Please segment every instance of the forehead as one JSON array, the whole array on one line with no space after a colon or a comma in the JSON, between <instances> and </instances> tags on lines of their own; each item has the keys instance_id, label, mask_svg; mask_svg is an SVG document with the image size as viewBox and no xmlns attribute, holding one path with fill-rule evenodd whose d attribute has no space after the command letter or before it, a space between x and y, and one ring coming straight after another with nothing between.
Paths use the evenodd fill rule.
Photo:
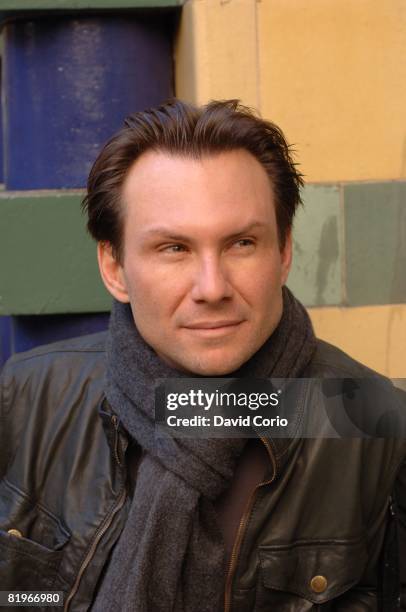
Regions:
<instances>
[{"instance_id":1,"label":"forehead","mask_svg":"<svg viewBox=\"0 0 406 612\"><path fill-rule=\"evenodd\" d=\"M126 225L130 224L133 230L158 221L181 224L192 227L199 225L231 225L235 222L243 223L251 221L253 216L263 221L274 222L275 216L273 193L268 175L263 167L251 154L244 150L236 150L198 158L186 157L162 152L150 151L142 155L130 168L123 186L123 202Z\"/></svg>"}]
</instances>

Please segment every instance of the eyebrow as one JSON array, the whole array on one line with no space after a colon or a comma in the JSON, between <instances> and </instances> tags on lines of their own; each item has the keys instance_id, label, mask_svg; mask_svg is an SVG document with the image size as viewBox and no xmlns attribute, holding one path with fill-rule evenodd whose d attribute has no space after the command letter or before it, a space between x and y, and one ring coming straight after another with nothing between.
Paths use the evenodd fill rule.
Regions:
<instances>
[{"instance_id":1,"label":"eyebrow","mask_svg":"<svg viewBox=\"0 0 406 612\"><path fill-rule=\"evenodd\" d=\"M180 232L175 231L171 228L163 226L159 226L146 229L142 236L146 238L156 236L162 237L173 240L181 240L186 241L191 239L187 235ZM268 227L268 224L260 221L254 221L236 231L224 238L228 239L245 234L257 228L263 228Z\"/></svg>"}]
</instances>

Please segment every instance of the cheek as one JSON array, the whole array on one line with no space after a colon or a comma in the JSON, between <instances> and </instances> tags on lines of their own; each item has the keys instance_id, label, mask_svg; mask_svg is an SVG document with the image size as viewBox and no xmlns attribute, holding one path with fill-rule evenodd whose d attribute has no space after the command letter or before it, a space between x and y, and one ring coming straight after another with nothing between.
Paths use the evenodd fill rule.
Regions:
<instances>
[{"instance_id":1,"label":"cheek","mask_svg":"<svg viewBox=\"0 0 406 612\"><path fill-rule=\"evenodd\" d=\"M135 315L158 320L159 318L171 313L182 298L183 293L182 276L157 269L150 265L146 266L139 265L127 269L126 274L127 285L131 304Z\"/></svg>"},{"instance_id":2,"label":"cheek","mask_svg":"<svg viewBox=\"0 0 406 612\"><path fill-rule=\"evenodd\" d=\"M255 303L268 302L275 296L279 294L279 290L281 286L281 267L276 258L271 258L267 260L263 259L256 265L246 269L241 269L237 271L238 283L242 293L251 297L250 301Z\"/></svg>"},{"instance_id":3,"label":"cheek","mask_svg":"<svg viewBox=\"0 0 406 612\"><path fill-rule=\"evenodd\" d=\"M152 275L148 274L142 267L134 265L130 267L128 265L125 269L125 278L130 300L133 310L135 309L139 312L143 310L145 305L147 308L151 307L154 300L155 285L152 279Z\"/></svg>"}]
</instances>

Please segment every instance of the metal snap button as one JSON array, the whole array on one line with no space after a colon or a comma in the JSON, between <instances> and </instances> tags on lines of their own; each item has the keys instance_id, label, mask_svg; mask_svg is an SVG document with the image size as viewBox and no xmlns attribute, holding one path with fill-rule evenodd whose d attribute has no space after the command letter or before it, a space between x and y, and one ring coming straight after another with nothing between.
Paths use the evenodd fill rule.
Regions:
<instances>
[{"instance_id":1,"label":"metal snap button","mask_svg":"<svg viewBox=\"0 0 406 612\"><path fill-rule=\"evenodd\" d=\"M318 575L313 577L310 583L310 586L314 593L321 593L325 591L327 587L328 583L326 578L322 575Z\"/></svg>"},{"instance_id":2,"label":"metal snap button","mask_svg":"<svg viewBox=\"0 0 406 612\"><path fill-rule=\"evenodd\" d=\"M10 535L14 536L18 538L22 538L23 537L21 532L17 529L10 529L6 532Z\"/></svg>"}]
</instances>

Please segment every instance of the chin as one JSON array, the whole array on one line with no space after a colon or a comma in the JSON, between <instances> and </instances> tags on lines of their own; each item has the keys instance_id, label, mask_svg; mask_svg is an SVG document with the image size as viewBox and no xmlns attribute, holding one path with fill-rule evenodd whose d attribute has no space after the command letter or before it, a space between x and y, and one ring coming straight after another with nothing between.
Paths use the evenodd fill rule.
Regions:
<instances>
[{"instance_id":1,"label":"chin","mask_svg":"<svg viewBox=\"0 0 406 612\"><path fill-rule=\"evenodd\" d=\"M209 377L226 376L235 371L247 360L243 356L239 359L235 356L228 358L225 356L212 358L208 357L192 363L188 364L188 369L191 373Z\"/></svg>"},{"instance_id":2,"label":"chin","mask_svg":"<svg viewBox=\"0 0 406 612\"><path fill-rule=\"evenodd\" d=\"M197 367L192 370L190 370L191 374L195 374L200 376L209 377L220 377L224 376L225 377L236 369L232 367L220 367L216 368L208 365L207 367L201 366L203 367Z\"/></svg>"}]
</instances>

